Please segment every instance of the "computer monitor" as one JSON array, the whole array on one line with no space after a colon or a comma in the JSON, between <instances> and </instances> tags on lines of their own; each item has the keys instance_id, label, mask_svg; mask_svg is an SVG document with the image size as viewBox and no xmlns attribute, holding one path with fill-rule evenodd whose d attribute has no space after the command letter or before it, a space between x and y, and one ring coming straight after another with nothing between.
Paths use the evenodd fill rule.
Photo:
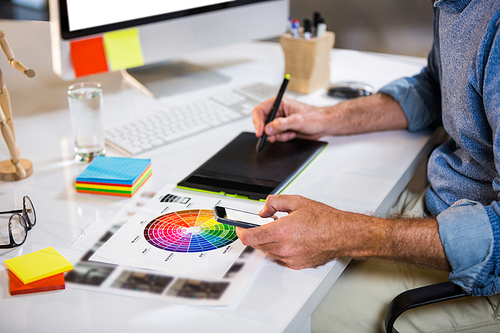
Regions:
<instances>
[{"instance_id":1,"label":"computer monitor","mask_svg":"<svg viewBox=\"0 0 500 333\"><path fill-rule=\"evenodd\" d=\"M159 86L158 94L162 95L172 89L162 89L163 80L160 76L173 77L188 73L193 79L191 83L204 84L212 84L225 81L224 78L205 73L201 70L188 64L175 61L184 54L202 49L244 41L265 39L278 36L286 30L286 24L289 13L289 0L100 0L49 0L53 69L55 73L65 80L72 80L90 75L120 70L127 76L123 69L127 69L145 85L151 84Z\"/></svg>"}]
</instances>

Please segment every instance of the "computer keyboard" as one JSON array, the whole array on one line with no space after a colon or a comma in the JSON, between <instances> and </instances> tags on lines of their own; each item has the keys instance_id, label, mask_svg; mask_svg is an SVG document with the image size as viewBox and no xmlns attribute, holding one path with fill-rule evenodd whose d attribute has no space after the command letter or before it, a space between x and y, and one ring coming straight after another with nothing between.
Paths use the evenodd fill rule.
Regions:
<instances>
[{"instance_id":1,"label":"computer keyboard","mask_svg":"<svg viewBox=\"0 0 500 333\"><path fill-rule=\"evenodd\" d=\"M167 144L173 141L198 133L250 115L254 107L260 103L276 95L278 88L262 83L256 83L236 88L226 89L215 92L209 96L195 101L176 106L165 105L163 109L148 116L105 130L106 144L128 156L132 156Z\"/></svg>"}]
</instances>

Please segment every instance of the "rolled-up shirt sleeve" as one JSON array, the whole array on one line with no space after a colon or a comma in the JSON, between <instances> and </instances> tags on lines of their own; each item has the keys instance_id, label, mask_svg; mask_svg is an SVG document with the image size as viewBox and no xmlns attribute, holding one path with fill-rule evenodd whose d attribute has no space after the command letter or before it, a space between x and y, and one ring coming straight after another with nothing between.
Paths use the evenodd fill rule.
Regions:
<instances>
[{"instance_id":1,"label":"rolled-up shirt sleeve","mask_svg":"<svg viewBox=\"0 0 500 333\"><path fill-rule=\"evenodd\" d=\"M464 289L467 294L478 296L485 296L500 293L500 280L498 269L494 264L498 261L500 252L499 246L495 244L495 230L498 235L500 223L499 216L496 210L498 203L495 203L491 206L485 206L473 201L464 199L457 202L437 216L441 240L448 260L452 269L449 275L450 280Z\"/></svg>"},{"instance_id":2,"label":"rolled-up shirt sleeve","mask_svg":"<svg viewBox=\"0 0 500 333\"><path fill-rule=\"evenodd\" d=\"M439 88L436 87L433 76L429 71L429 67L425 67L422 72L412 77L402 78L392 82L380 89L379 92L393 97L399 104L403 110L408 121L408 131L419 131L431 127L435 127L441 125L441 101Z\"/></svg>"}]
</instances>

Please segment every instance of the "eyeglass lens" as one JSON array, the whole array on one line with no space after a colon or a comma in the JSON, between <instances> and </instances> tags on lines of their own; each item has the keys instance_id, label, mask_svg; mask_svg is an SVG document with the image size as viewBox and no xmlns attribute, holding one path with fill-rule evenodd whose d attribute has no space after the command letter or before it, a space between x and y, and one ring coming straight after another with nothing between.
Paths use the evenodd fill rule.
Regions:
<instances>
[{"instance_id":1,"label":"eyeglass lens","mask_svg":"<svg viewBox=\"0 0 500 333\"><path fill-rule=\"evenodd\" d=\"M36 223L36 219L35 210L33 205L29 197L25 196L23 200L24 208L26 212L26 218L28 219L27 223L29 224L29 228L35 225Z\"/></svg>"},{"instance_id":2,"label":"eyeglass lens","mask_svg":"<svg viewBox=\"0 0 500 333\"><path fill-rule=\"evenodd\" d=\"M18 245L22 244L25 240L27 236L27 230L24 219L23 218L20 214L14 214L10 217L9 221L11 234L14 242Z\"/></svg>"}]
</instances>

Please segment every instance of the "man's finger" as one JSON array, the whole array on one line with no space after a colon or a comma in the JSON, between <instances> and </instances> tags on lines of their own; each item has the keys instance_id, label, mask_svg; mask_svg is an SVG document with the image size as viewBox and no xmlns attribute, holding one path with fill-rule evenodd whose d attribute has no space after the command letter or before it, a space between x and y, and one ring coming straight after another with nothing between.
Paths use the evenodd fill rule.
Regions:
<instances>
[{"instance_id":1,"label":"man's finger","mask_svg":"<svg viewBox=\"0 0 500 333\"><path fill-rule=\"evenodd\" d=\"M244 228L236 228L236 232L238 237L244 245L251 246L257 246L273 242L274 237L267 229L266 225L258 227L246 229Z\"/></svg>"},{"instance_id":2,"label":"man's finger","mask_svg":"<svg viewBox=\"0 0 500 333\"><path fill-rule=\"evenodd\" d=\"M255 107L252 112L253 118L253 123L256 130L256 136L258 137L262 136L264 129L265 123L270 112L272 107L272 103L274 102L274 98L265 101Z\"/></svg>"},{"instance_id":3,"label":"man's finger","mask_svg":"<svg viewBox=\"0 0 500 333\"><path fill-rule=\"evenodd\" d=\"M264 207L261 211L260 214L261 217L268 217L273 216L277 212L286 212L290 213L298 208L300 200L298 196L290 195L269 195L266 200Z\"/></svg>"}]
</instances>

